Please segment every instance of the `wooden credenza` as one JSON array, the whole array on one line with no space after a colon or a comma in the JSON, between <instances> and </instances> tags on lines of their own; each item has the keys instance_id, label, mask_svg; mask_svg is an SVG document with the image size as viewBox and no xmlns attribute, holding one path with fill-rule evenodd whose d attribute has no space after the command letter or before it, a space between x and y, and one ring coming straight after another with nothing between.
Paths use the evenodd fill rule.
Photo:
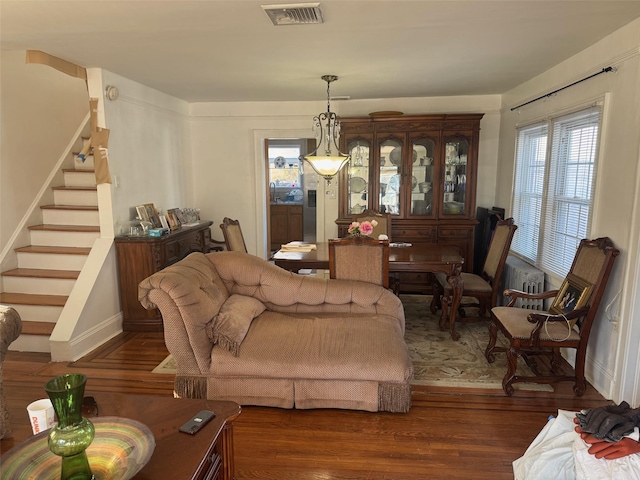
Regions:
<instances>
[{"instance_id":1,"label":"wooden credenza","mask_svg":"<svg viewBox=\"0 0 640 480\"><path fill-rule=\"evenodd\" d=\"M206 221L192 227L184 227L161 237L128 237L124 236L115 238L118 262L119 287L123 314L123 331L163 331L162 318L158 309L146 310L138 300L138 286L140 282L154 273L182 259L192 252L199 252L208 253L211 242L211 236L210 227L213 221Z\"/></svg>"}]
</instances>

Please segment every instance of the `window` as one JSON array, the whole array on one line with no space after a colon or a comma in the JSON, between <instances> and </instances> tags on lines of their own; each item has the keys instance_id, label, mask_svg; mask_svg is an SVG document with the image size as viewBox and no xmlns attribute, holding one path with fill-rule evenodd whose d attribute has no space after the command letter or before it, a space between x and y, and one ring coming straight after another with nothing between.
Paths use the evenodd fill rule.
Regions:
<instances>
[{"instance_id":1,"label":"window","mask_svg":"<svg viewBox=\"0 0 640 480\"><path fill-rule=\"evenodd\" d=\"M269 181L274 183L276 187L300 188L301 182L300 150L300 146L269 146L268 152L269 158Z\"/></svg>"},{"instance_id":2,"label":"window","mask_svg":"<svg viewBox=\"0 0 640 480\"><path fill-rule=\"evenodd\" d=\"M601 107L597 106L517 129L516 170L513 203L513 217L519 228L512 244L512 250L544 270L565 277L573 260L580 240L589 237L592 210L601 115Z\"/></svg>"}]
</instances>

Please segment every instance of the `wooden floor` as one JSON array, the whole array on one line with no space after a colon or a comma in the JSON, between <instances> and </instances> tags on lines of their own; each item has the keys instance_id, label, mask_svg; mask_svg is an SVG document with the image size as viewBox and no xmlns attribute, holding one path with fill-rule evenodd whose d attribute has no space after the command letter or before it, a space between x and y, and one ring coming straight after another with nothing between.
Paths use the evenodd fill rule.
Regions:
<instances>
[{"instance_id":1,"label":"wooden floor","mask_svg":"<svg viewBox=\"0 0 640 480\"><path fill-rule=\"evenodd\" d=\"M574 397L571 383L564 382L556 386L555 392L517 392L510 398L495 390L439 389L428 387L414 387L412 408L408 414L376 413L334 410L289 410L246 406L235 424L236 479L313 480L362 480L513 479L511 462L522 454L546 422L558 409L575 410L602 405L606 401L590 386L583 397ZM4 364L4 384L12 417L26 414L25 405L44 396L43 384L60 373L81 372L88 376L87 392L99 398L99 392L124 392L157 395L172 395L173 376L149 373L167 355L162 333L128 333L121 335L79 361L72 363L49 363L49 355L9 352Z\"/></svg>"}]
</instances>

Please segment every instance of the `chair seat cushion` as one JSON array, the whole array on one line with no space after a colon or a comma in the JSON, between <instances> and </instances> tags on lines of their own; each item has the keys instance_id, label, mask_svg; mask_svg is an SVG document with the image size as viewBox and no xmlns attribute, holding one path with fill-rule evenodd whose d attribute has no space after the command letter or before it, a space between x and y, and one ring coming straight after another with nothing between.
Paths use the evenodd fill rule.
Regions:
<instances>
[{"instance_id":1,"label":"chair seat cushion","mask_svg":"<svg viewBox=\"0 0 640 480\"><path fill-rule=\"evenodd\" d=\"M528 322L527 318L532 312L532 310L513 307L494 307L491 312L494 317L499 321L512 338L523 339L529 339L536 324ZM580 337L576 327L569 332L569 328L566 321L560 321L556 322L546 322L540 333L540 341L579 341ZM544 311L536 311L532 313L545 314L551 313Z\"/></svg>"},{"instance_id":2,"label":"chair seat cushion","mask_svg":"<svg viewBox=\"0 0 640 480\"><path fill-rule=\"evenodd\" d=\"M481 277L477 275L463 272L460 276L463 282L463 294L467 292L471 292L492 293L492 286ZM443 273L436 273L435 275L436 279L442 286L446 290L452 289L446 280L447 276Z\"/></svg>"}]
</instances>

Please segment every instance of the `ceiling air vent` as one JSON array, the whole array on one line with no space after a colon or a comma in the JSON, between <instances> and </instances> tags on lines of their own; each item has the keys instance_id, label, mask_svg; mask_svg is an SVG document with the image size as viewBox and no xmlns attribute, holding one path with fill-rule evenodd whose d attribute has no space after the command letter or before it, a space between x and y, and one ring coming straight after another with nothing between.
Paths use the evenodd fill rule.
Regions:
<instances>
[{"instance_id":1,"label":"ceiling air vent","mask_svg":"<svg viewBox=\"0 0 640 480\"><path fill-rule=\"evenodd\" d=\"M314 24L318 24L323 23L322 13L318 3L305 3L303 4L297 4L263 5L261 6L269 17L274 25L278 26L287 25Z\"/></svg>"}]
</instances>

